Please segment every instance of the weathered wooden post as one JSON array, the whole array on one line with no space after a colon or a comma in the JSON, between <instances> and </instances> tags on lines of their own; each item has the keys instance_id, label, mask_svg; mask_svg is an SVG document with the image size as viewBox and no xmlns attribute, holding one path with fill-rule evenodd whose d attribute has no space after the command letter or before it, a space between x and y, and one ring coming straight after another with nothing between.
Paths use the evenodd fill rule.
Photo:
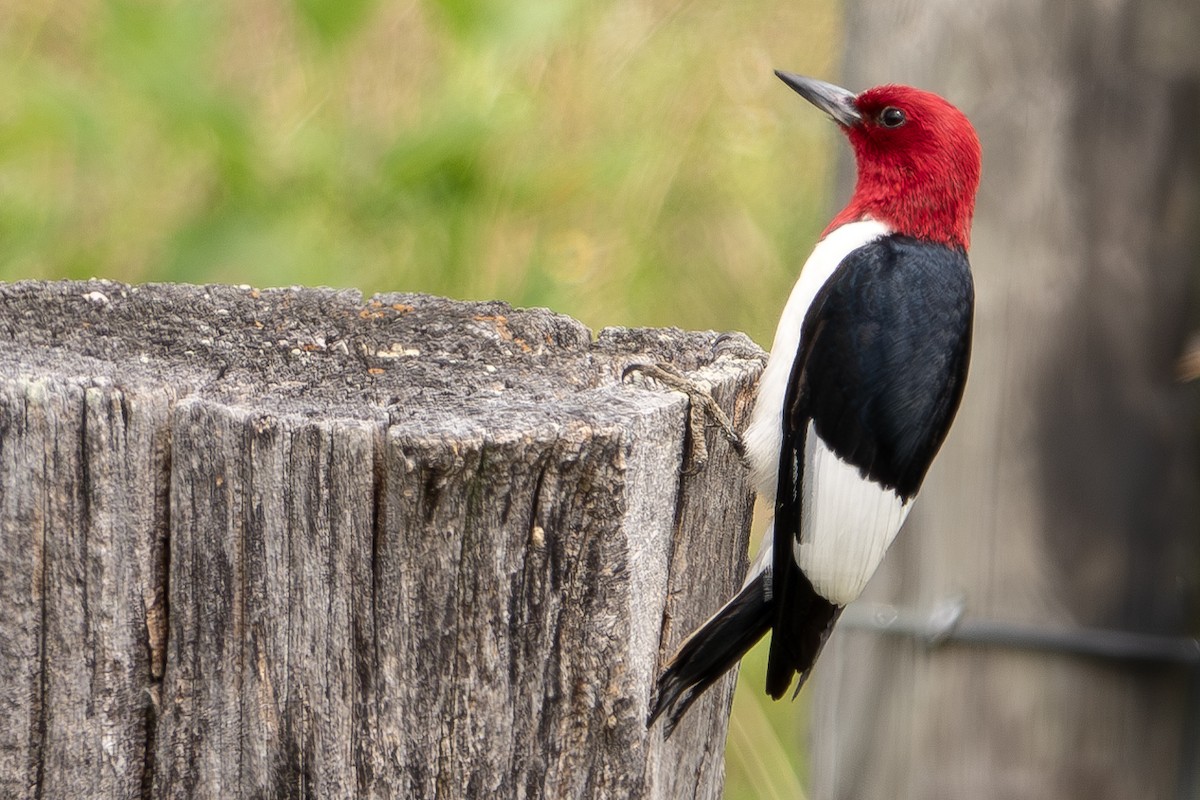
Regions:
<instances>
[{"instance_id":1,"label":"weathered wooden post","mask_svg":"<svg viewBox=\"0 0 1200 800\"><path fill-rule=\"evenodd\" d=\"M983 142L984 167L972 247L977 293L974 360L961 412L909 521L865 598L926 612L957 596L965 600L965 620L1078 634L1090 628L1175 637L1195 633L1197 494L1195 394L1175 380L1193 304L1200 233L1200 149L1195 130L1200 99L1200 5L1168 2L930 2L886 5L849 2L846 85L857 88L894 80L943 92L973 118ZM1187 670L1166 660L1125 660L1033 649L1014 641L928 647L919 641L853 631L843 624L814 673L813 800L1023 798L1168 800L1184 796L1198 757Z\"/></svg>"},{"instance_id":2,"label":"weathered wooden post","mask_svg":"<svg viewBox=\"0 0 1200 800\"><path fill-rule=\"evenodd\" d=\"M362 297L350 291L30 282L0 287L0 727L0 795L7 797L718 797L732 679L711 694L667 746L644 726L648 691L660 657L739 581L752 503L744 469L718 436L705 470L681 476L687 400L620 380L628 363L666 361L712 386L722 407L739 417L750 400L757 360L712 351L714 336L667 330L603 330L596 339L579 322L545 311L410 295Z\"/></svg>"}]
</instances>

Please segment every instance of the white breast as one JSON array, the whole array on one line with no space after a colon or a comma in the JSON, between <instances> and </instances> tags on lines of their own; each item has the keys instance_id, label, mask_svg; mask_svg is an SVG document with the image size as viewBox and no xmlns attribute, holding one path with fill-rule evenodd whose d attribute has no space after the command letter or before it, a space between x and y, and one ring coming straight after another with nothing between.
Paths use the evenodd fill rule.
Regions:
<instances>
[{"instance_id":1,"label":"white breast","mask_svg":"<svg viewBox=\"0 0 1200 800\"><path fill-rule=\"evenodd\" d=\"M793 363L801 343L801 330L805 316L818 291L832 275L848 253L891 232L888 226L878 221L866 220L844 225L831 232L819 242L805 264L786 304L777 329L767 365L760 379L756 403L745 436L747 451L758 491L769 507L773 506L778 476L778 459L782 444L782 410Z\"/></svg>"}]
</instances>

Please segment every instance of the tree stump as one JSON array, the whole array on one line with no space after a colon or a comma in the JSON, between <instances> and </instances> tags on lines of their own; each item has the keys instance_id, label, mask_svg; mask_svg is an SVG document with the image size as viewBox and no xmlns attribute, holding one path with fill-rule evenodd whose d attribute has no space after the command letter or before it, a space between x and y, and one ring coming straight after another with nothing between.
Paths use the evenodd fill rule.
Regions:
<instances>
[{"instance_id":1,"label":"tree stump","mask_svg":"<svg viewBox=\"0 0 1200 800\"><path fill-rule=\"evenodd\" d=\"M607 329L595 337L581 323L551 312L403 294L364 299L353 291L174 285L132 286L96 281L0 285L0 627L0 795L7 797L719 797L732 676L704 699L669 743L644 727L650 686L662 657L732 591L743 574L752 499L746 473L721 436L710 435L711 460L697 474L684 474L687 399L620 376L629 363L666 361L712 387L721 406L740 419L760 367L750 342L731 355L707 332Z\"/></svg>"}]
</instances>

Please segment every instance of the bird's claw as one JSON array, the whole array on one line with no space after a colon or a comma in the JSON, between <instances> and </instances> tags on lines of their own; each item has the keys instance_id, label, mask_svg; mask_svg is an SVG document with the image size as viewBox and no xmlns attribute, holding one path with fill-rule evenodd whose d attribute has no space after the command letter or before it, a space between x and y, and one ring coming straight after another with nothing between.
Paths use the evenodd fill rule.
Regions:
<instances>
[{"instance_id":1,"label":"bird's claw","mask_svg":"<svg viewBox=\"0 0 1200 800\"><path fill-rule=\"evenodd\" d=\"M737 332L723 332L716 336L710 349L711 360L715 361L722 357L727 356L746 361L756 360L765 368L769 356L755 342L743 333Z\"/></svg>"},{"instance_id":2,"label":"bird's claw","mask_svg":"<svg viewBox=\"0 0 1200 800\"><path fill-rule=\"evenodd\" d=\"M689 400L689 417L688 430L691 442L687 467L682 471L684 475L694 475L703 469L710 457L704 431L709 420L717 426L739 457L744 461L746 457L744 442L728 416L713 397L710 390L689 379L673 366L666 363L645 364L635 363L626 366L622 373L622 381L635 372L641 374L687 396Z\"/></svg>"}]
</instances>

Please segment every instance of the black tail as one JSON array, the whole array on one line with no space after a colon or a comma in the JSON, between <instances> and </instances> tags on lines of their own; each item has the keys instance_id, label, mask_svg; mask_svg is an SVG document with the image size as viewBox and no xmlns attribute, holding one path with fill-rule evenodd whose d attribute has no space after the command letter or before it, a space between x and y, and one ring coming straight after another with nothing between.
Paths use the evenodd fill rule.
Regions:
<instances>
[{"instance_id":1,"label":"black tail","mask_svg":"<svg viewBox=\"0 0 1200 800\"><path fill-rule=\"evenodd\" d=\"M798 695L844 607L831 603L814 590L812 585L793 560L784 565L784 580L775 581L776 594L773 600L786 606L787 613L774 613L772 620L773 631L768 658L766 689L769 695L778 701L786 692L795 674L800 676L792 698Z\"/></svg>"},{"instance_id":2,"label":"black tail","mask_svg":"<svg viewBox=\"0 0 1200 800\"><path fill-rule=\"evenodd\" d=\"M685 712L700 695L730 669L770 628L774 614L766 590L766 573L759 575L703 625L683 642L658 679L647 724L651 726L661 714L669 709L664 736L669 737Z\"/></svg>"}]
</instances>

